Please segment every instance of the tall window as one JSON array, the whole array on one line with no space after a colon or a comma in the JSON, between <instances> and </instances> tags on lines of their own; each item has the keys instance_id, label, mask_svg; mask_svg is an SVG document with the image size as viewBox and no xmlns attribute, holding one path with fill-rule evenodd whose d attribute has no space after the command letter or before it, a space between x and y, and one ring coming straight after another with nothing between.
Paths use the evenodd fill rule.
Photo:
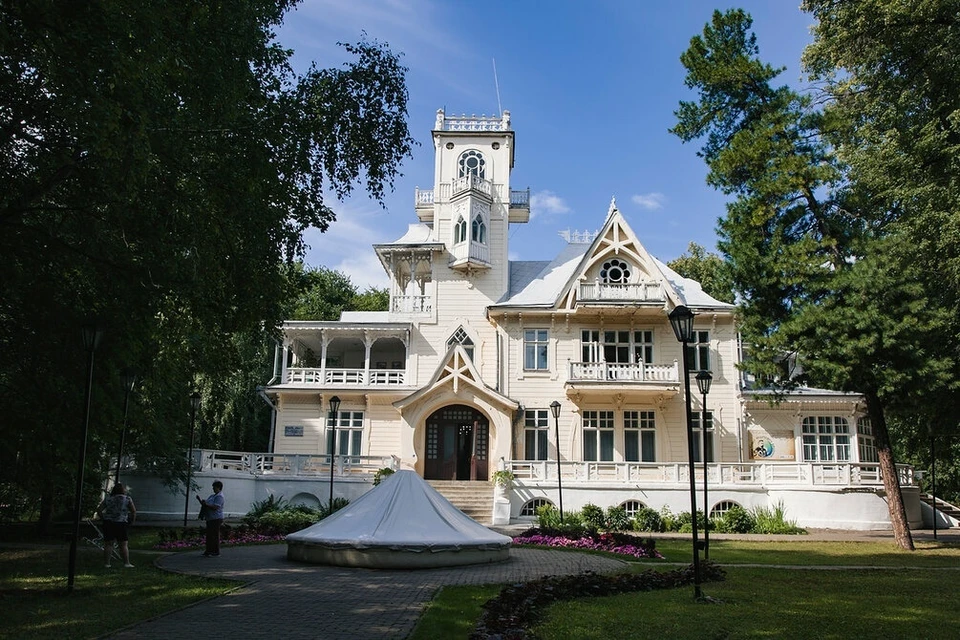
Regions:
<instances>
[{"instance_id":1,"label":"tall window","mask_svg":"<svg viewBox=\"0 0 960 640\"><path fill-rule=\"evenodd\" d=\"M362 448L363 420L364 416L363 411L340 411L336 417L328 415L327 421L328 429L332 429L336 418L337 454L341 456L360 456ZM358 464L359 459L350 461ZM330 436L328 433L328 447Z\"/></svg>"},{"instance_id":2,"label":"tall window","mask_svg":"<svg viewBox=\"0 0 960 640\"><path fill-rule=\"evenodd\" d=\"M525 410L524 433L524 460L548 460L548 409L543 409Z\"/></svg>"},{"instance_id":3,"label":"tall window","mask_svg":"<svg viewBox=\"0 0 960 640\"><path fill-rule=\"evenodd\" d=\"M452 337L448 340L447 345L448 349L458 344L462 346L471 360L474 358L474 344L472 340L461 325L454 333Z\"/></svg>"},{"instance_id":4,"label":"tall window","mask_svg":"<svg viewBox=\"0 0 960 640\"><path fill-rule=\"evenodd\" d=\"M850 461L850 437L849 426L845 418L838 416L805 416L802 422L802 438L804 461Z\"/></svg>"},{"instance_id":5,"label":"tall window","mask_svg":"<svg viewBox=\"0 0 960 640\"><path fill-rule=\"evenodd\" d=\"M581 337L582 362L601 362L627 364L635 364L640 362L653 363L653 330L616 331L582 330Z\"/></svg>"},{"instance_id":6,"label":"tall window","mask_svg":"<svg viewBox=\"0 0 960 640\"><path fill-rule=\"evenodd\" d=\"M701 412L695 412L692 416L694 451L694 458L695 462L703 462L703 447L701 421ZM706 444L706 459L708 463L716 462L715 453L715 434L713 416L711 411L706 411L706 418L707 433Z\"/></svg>"},{"instance_id":7,"label":"tall window","mask_svg":"<svg viewBox=\"0 0 960 640\"><path fill-rule=\"evenodd\" d=\"M688 354L688 364L691 370L697 371L702 370L711 371L710 354L710 344L709 331L694 331L691 342L687 344Z\"/></svg>"},{"instance_id":8,"label":"tall window","mask_svg":"<svg viewBox=\"0 0 960 640\"><path fill-rule=\"evenodd\" d=\"M629 461L653 462L657 459L655 453L656 445L655 416L654 411L624 411L624 460Z\"/></svg>"},{"instance_id":9,"label":"tall window","mask_svg":"<svg viewBox=\"0 0 960 640\"><path fill-rule=\"evenodd\" d=\"M485 179L485 161L481 153L475 150L469 150L460 155L459 162L459 177L464 177L468 175L473 175L481 179Z\"/></svg>"},{"instance_id":10,"label":"tall window","mask_svg":"<svg viewBox=\"0 0 960 640\"><path fill-rule=\"evenodd\" d=\"M879 461L871 423L870 419L866 417L860 417L857 422L857 434L859 449L859 456L860 462L871 462L875 463Z\"/></svg>"},{"instance_id":11,"label":"tall window","mask_svg":"<svg viewBox=\"0 0 960 640\"><path fill-rule=\"evenodd\" d=\"M592 410L583 412L584 461L613 461L614 445L614 411L600 411Z\"/></svg>"},{"instance_id":12,"label":"tall window","mask_svg":"<svg viewBox=\"0 0 960 640\"><path fill-rule=\"evenodd\" d=\"M486 225L481 215L477 214L472 223L472 240L477 243L484 244L486 243Z\"/></svg>"},{"instance_id":13,"label":"tall window","mask_svg":"<svg viewBox=\"0 0 960 640\"><path fill-rule=\"evenodd\" d=\"M548 370L548 330L544 329L532 329L530 330L524 330L524 370Z\"/></svg>"},{"instance_id":14,"label":"tall window","mask_svg":"<svg viewBox=\"0 0 960 640\"><path fill-rule=\"evenodd\" d=\"M466 241L467 237L467 224L464 218L461 215L454 226L454 243L458 244Z\"/></svg>"}]
</instances>

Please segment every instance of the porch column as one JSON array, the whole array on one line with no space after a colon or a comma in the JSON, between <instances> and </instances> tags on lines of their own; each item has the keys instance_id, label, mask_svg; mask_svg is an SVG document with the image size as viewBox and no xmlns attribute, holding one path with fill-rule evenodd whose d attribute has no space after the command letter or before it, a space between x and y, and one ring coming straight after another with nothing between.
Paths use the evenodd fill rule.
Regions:
<instances>
[{"instance_id":1,"label":"porch column","mask_svg":"<svg viewBox=\"0 0 960 640\"><path fill-rule=\"evenodd\" d=\"M371 384L370 367L370 362L372 346L375 343L376 339L370 337L368 332L364 330L364 342L365 350L364 369L363 384L367 385Z\"/></svg>"},{"instance_id":2,"label":"porch column","mask_svg":"<svg viewBox=\"0 0 960 640\"><path fill-rule=\"evenodd\" d=\"M321 351L320 374L321 384L326 384L326 376L327 358L329 339L324 329L321 329Z\"/></svg>"},{"instance_id":3,"label":"porch column","mask_svg":"<svg viewBox=\"0 0 960 640\"><path fill-rule=\"evenodd\" d=\"M281 375L281 383L284 384L288 382L288 365L290 349L290 343L287 339L283 341L282 350Z\"/></svg>"}]
</instances>

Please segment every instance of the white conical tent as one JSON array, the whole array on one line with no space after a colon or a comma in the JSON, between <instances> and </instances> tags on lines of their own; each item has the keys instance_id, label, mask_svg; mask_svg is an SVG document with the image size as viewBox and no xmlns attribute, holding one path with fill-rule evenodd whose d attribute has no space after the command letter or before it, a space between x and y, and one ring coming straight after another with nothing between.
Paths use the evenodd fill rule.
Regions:
<instances>
[{"instance_id":1,"label":"white conical tent","mask_svg":"<svg viewBox=\"0 0 960 640\"><path fill-rule=\"evenodd\" d=\"M312 526L287 536L288 558L299 561L346 566L389 568L410 568L448 566L496 562L508 559L511 538L492 531L465 515L413 471L400 471L382 480L381 484L341 510Z\"/></svg>"}]
</instances>

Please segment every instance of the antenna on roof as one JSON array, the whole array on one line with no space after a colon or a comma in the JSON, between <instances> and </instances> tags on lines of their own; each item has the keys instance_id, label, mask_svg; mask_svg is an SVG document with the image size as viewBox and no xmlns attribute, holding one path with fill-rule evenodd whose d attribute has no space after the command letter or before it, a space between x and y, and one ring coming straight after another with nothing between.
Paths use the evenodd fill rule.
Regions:
<instances>
[{"instance_id":1,"label":"antenna on roof","mask_svg":"<svg viewBox=\"0 0 960 640\"><path fill-rule=\"evenodd\" d=\"M495 84L498 106L498 112L501 117L503 113L501 103L500 96L498 79L496 67L495 58L492 59L493 64L493 68Z\"/></svg>"}]
</instances>

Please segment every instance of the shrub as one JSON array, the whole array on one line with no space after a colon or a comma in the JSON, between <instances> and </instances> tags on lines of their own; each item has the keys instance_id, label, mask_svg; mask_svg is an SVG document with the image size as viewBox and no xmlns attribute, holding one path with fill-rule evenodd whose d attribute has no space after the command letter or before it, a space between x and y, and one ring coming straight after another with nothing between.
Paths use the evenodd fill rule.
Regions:
<instances>
[{"instance_id":1,"label":"shrub","mask_svg":"<svg viewBox=\"0 0 960 640\"><path fill-rule=\"evenodd\" d=\"M257 529L262 533L268 535L285 535L309 527L322 519L322 514L316 510L312 513L305 513L298 510L290 509L281 511L274 511L262 515L257 522Z\"/></svg>"},{"instance_id":2,"label":"shrub","mask_svg":"<svg viewBox=\"0 0 960 640\"><path fill-rule=\"evenodd\" d=\"M19 487L12 483L5 483L0 483L0 523L9 523L18 522L26 518L34 510L34 500L24 491Z\"/></svg>"},{"instance_id":3,"label":"shrub","mask_svg":"<svg viewBox=\"0 0 960 640\"><path fill-rule=\"evenodd\" d=\"M340 497L335 497L330 504L322 506L319 512L323 513L321 517L326 517L347 506L350 502L346 498Z\"/></svg>"},{"instance_id":4,"label":"shrub","mask_svg":"<svg viewBox=\"0 0 960 640\"><path fill-rule=\"evenodd\" d=\"M611 506L607 508L606 519L606 529L613 531L623 531L631 528L631 524L630 519L623 506Z\"/></svg>"},{"instance_id":5,"label":"shrub","mask_svg":"<svg viewBox=\"0 0 960 640\"><path fill-rule=\"evenodd\" d=\"M722 517L714 520L714 525L717 531L721 533L749 533L754 529L755 523L754 517L742 507L738 505L733 505Z\"/></svg>"},{"instance_id":6,"label":"shrub","mask_svg":"<svg viewBox=\"0 0 960 640\"><path fill-rule=\"evenodd\" d=\"M373 482L373 486L378 486L382 480L391 475L395 473L394 469L388 467L384 467L377 470L374 475Z\"/></svg>"},{"instance_id":7,"label":"shrub","mask_svg":"<svg viewBox=\"0 0 960 640\"><path fill-rule=\"evenodd\" d=\"M582 518L585 525L594 530L604 529L606 525L606 520L604 512L602 508L592 503L586 503L581 510Z\"/></svg>"},{"instance_id":8,"label":"shrub","mask_svg":"<svg viewBox=\"0 0 960 640\"><path fill-rule=\"evenodd\" d=\"M638 531L643 531L660 532L664 530L664 522L659 512L649 507L646 507L639 510L635 515L633 525L634 529Z\"/></svg>"},{"instance_id":9,"label":"shrub","mask_svg":"<svg viewBox=\"0 0 960 640\"><path fill-rule=\"evenodd\" d=\"M243 522L251 526L256 525L257 521L265 514L282 510L288 507L288 502L281 496L271 495L263 500L254 502L251 506L251 508L243 518Z\"/></svg>"},{"instance_id":10,"label":"shrub","mask_svg":"<svg viewBox=\"0 0 960 640\"><path fill-rule=\"evenodd\" d=\"M536 515L538 527L545 529L554 529L560 525L560 516L559 512L555 506L549 504L545 504L536 509Z\"/></svg>"},{"instance_id":11,"label":"shrub","mask_svg":"<svg viewBox=\"0 0 960 640\"><path fill-rule=\"evenodd\" d=\"M678 532L687 533L692 532L692 517L690 511L684 511L677 515L677 522L679 526ZM699 509L697 512L697 522L699 531L705 531L707 523L705 513Z\"/></svg>"},{"instance_id":12,"label":"shrub","mask_svg":"<svg viewBox=\"0 0 960 640\"><path fill-rule=\"evenodd\" d=\"M758 506L753 508L751 512L755 522L752 532L763 534L802 534L807 532L805 530L797 526L795 520L787 520L785 517L785 509L781 500L772 508Z\"/></svg>"}]
</instances>

